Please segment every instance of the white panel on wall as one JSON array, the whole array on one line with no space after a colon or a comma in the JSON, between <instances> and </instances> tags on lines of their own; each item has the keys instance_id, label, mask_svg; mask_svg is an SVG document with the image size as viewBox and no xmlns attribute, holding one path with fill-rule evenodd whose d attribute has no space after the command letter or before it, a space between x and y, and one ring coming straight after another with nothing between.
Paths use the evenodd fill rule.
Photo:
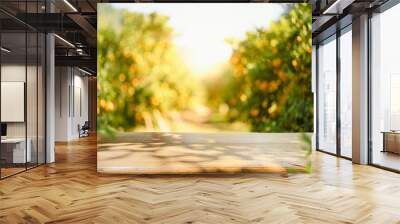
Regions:
<instances>
[{"instance_id":1,"label":"white panel on wall","mask_svg":"<svg viewBox=\"0 0 400 224\"><path fill-rule=\"evenodd\" d=\"M82 75L76 68L66 67L56 67L56 82L57 88L55 89L56 121L56 136L55 134L56 141L67 141L79 138L78 125L83 125L88 119L88 78Z\"/></svg>"},{"instance_id":2,"label":"white panel on wall","mask_svg":"<svg viewBox=\"0 0 400 224\"><path fill-rule=\"evenodd\" d=\"M1 122L24 122L24 97L25 93L24 86L24 82L1 82Z\"/></svg>"}]
</instances>

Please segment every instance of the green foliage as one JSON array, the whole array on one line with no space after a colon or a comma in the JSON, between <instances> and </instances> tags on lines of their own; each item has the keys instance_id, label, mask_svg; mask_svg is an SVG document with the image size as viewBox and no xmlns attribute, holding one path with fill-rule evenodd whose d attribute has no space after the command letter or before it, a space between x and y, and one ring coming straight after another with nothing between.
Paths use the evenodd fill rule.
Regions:
<instances>
[{"instance_id":1,"label":"green foliage","mask_svg":"<svg viewBox=\"0 0 400 224\"><path fill-rule=\"evenodd\" d=\"M183 64L172 44L173 31L168 25L168 18L154 13L147 15L120 10L104 5L99 5L98 49L98 116L99 132L109 135L118 131L126 131L136 126L154 121L153 113L164 114L171 110L182 110L190 105L197 87L187 74L188 70Z\"/></svg>"},{"instance_id":2,"label":"green foliage","mask_svg":"<svg viewBox=\"0 0 400 224\"><path fill-rule=\"evenodd\" d=\"M238 122L249 124L251 131L266 132L311 132L313 127L313 97L311 91L311 7L306 4L294 4L280 20L272 23L268 27L249 32L244 40L231 44L234 50L229 64L224 67L220 74L202 83L194 79L173 45L172 39L174 34L172 28L168 24L168 17L156 14L146 14L131 12L100 4L98 8L98 102L98 131L103 134L112 135L118 131L130 131L139 126L152 126L159 115L165 118L169 116L171 111L180 111L193 109L195 105L203 104L204 91L207 95L207 105L211 111L220 113L212 116L210 120L216 120L220 122ZM206 85L201 88L201 83Z\"/></svg>"},{"instance_id":3,"label":"green foliage","mask_svg":"<svg viewBox=\"0 0 400 224\"><path fill-rule=\"evenodd\" d=\"M291 174L298 173L311 173L312 171L312 163L311 159L312 149L312 143L310 134L305 133L301 133L300 135L300 139L302 144L302 150L306 153L304 154L305 158L305 166L302 168L288 168L287 171L289 173L293 173Z\"/></svg>"},{"instance_id":4,"label":"green foliage","mask_svg":"<svg viewBox=\"0 0 400 224\"><path fill-rule=\"evenodd\" d=\"M313 98L311 90L311 54L312 50L311 29L311 7L307 4L295 4L286 15L281 17L279 21L273 23L267 28L260 28L253 32L248 32L245 39L234 45L234 52L231 58L231 63L234 69L234 78L225 89L224 99L230 107L229 114L231 120L239 119L243 121L251 123L252 131L267 132L279 132L283 131L302 132L311 132L313 127Z\"/></svg>"},{"instance_id":5,"label":"green foliage","mask_svg":"<svg viewBox=\"0 0 400 224\"><path fill-rule=\"evenodd\" d=\"M312 143L310 135L306 134L307 133L302 133L301 136L301 140L303 144L303 150L305 153L306 161L305 172L310 173L312 172L312 164L311 160L312 148Z\"/></svg>"}]
</instances>

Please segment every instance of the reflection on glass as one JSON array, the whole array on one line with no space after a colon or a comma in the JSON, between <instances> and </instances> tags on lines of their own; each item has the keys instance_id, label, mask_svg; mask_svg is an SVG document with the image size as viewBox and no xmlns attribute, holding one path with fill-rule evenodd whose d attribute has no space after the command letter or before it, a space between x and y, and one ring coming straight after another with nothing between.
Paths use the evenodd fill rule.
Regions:
<instances>
[{"instance_id":1,"label":"reflection on glass","mask_svg":"<svg viewBox=\"0 0 400 224\"><path fill-rule=\"evenodd\" d=\"M0 17L6 21L12 21L11 25L4 23L0 23L1 49L1 56L0 60L1 72L1 122L2 138L0 146L0 179L36 166L45 162L45 72L44 68L45 64L45 35L28 27L23 23L16 20L0 12ZM21 15L26 12L29 13L43 13L45 10L45 0L39 1L1 1L0 6L10 8L17 14Z\"/></svg>"},{"instance_id":2,"label":"reflection on glass","mask_svg":"<svg viewBox=\"0 0 400 224\"><path fill-rule=\"evenodd\" d=\"M8 49L8 51L2 50L1 65L1 120L3 132L1 142L1 153L2 169L1 171L2 177L8 176L22 171L26 169L26 162L29 162L31 158L30 143L27 144L26 137L25 102L26 78L26 36L25 32L16 32L12 33L2 33L1 38L2 47Z\"/></svg>"},{"instance_id":3,"label":"reflection on glass","mask_svg":"<svg viewBox=\"0 0 400 224\"><path fill-rule=\"evenodd\" d=\"M400 33L393 29L400 20L400 5L397 5L392 8L382 13L374 15L372 19L372 50L375 54L372 54L372 78L371 82L372 88L371 98L372 142L372 163L393 169L400 170L400 107L399 103L400 89L400 64L398 60L398 52L400 52L400 45L397 43L400 38Z\"/></svg>"},{"instance_id":4,"label":"reflection on glass","mask_svg":"<svg viewBox=\"0 0 400 224\"><path fill-rule=\"evenodd\" d=\"M320 150L326 151L332 153L336 153L336 41L334 36L332 39L326 43L319 46L318 53L318 101L318 115L319 113L318 122L319 126L318 137L318 146Z\"/></svg>"},{"instance_id":5,"label":"reflection on glass","mask_svg":"<svg viewBox=\"0 0 400 224\"><path fill-rule=\"evenodd\" d=\"M352 157L352 35L351 30L341 35L340 40L340 70L341 68L340 77L340 107L341 135L341 155L350 158Z\"/></svg>"}]
</instances>

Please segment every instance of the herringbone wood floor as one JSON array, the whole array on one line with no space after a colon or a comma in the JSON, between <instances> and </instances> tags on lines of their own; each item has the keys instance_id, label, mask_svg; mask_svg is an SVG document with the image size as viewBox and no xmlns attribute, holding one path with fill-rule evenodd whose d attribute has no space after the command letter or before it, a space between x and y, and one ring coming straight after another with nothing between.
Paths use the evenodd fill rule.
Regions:
<instances>
[{"instance_id":1,"label":"herringbone wood floor","mask_svg":"<svg viewBox=\"0 0 400 224\"><path fill-rule=\"evenodd\" d=\"M307 160L299 134L293 133L220 133L184 133L162 132L129 132L120 134L106 140L98 139L97 152L97 169L99 173L116 174L183 174L226 173L287 173L288 169L300 172L304 170Z\"/></svg>"},{"instance_id":2,"label":"herringbone wood floor","mask_svg":"<svg viewBox=\"0 0 400 224\"><path fill-rule=\"evenodd\" d=\"M40 167L10 178L0 181L0 223L169 223L323 223L400 223L400 175L371 167L354 165L348 161L320 153L313 153L314 173L310 175L304 174L291 175L287 178L278 175L266 174L166 176L101 175L96 172L96 142L92 137L81 141L57 145L57 163Z\"/></svg>"}]
</instances>

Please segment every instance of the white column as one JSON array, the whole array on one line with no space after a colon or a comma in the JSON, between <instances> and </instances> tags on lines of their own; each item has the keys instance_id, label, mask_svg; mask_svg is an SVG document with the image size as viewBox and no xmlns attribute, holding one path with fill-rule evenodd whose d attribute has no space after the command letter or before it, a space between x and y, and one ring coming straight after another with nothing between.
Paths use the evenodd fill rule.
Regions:
<instances>
[{"instance_id":1,"label":"white column","mask_svg":"<svg viewBox=\"0 0 400 224\"><path fill-rule=\"evenodd\" d=\"M352 102L352 159L354 163L361 164L368 164L368 15L362 15L354 19L353 18L352 29L352 71L353 75L352 82L352 93L353 97Z\"/></svg>"},{"instance_id":2,"label":"white column","mask_svg":"<svg viewBox=\"0 0 400 224\"><path fill-rule=\"evenodd\" d=\"M46 35L46 97L46 163L50 163L55 162L55 146L54 142L55 130L55 45L54 34L50 33ZM54 12L54 6L50 1L46 1L46 12Z\"/></svg>"},{"instance_id":3,"label":"white column","mask_svg":"<svg viewBox=\"0 0 400 224\"><path fill-rule=\"evenodd\" d=\"M46 146L47 144L46 153L46 163L51 163L55 161L55 147L54 143L55 125L55 57L54 50L55 46L54 41L54 34L47 34L46 39L46 50L47 48L46 57L47 64L46 71L46 116L47 114L46 121Z\"/></svg>"}]
</instances>

